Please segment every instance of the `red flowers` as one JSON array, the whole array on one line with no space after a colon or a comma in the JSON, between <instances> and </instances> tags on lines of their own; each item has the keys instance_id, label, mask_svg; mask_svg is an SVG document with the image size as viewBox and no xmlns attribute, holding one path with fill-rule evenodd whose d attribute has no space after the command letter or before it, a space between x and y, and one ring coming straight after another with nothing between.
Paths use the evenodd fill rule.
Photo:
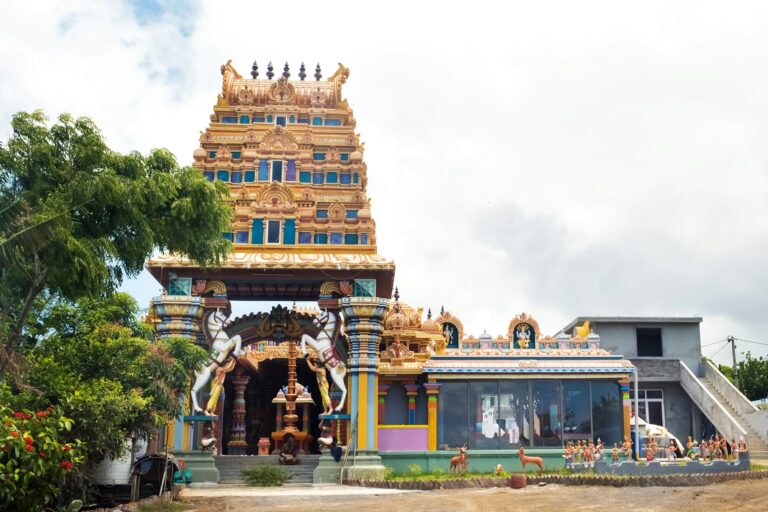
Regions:
<instances>
[{"instance_id":1,"label":"red flowers","mask_svg":"<svg viewBox=\"0 0 768 512\"><path fill-rule=\"evenodd\" d=\"M46 451L42 450L37 455L41 458L46 458L48 454L47 453Z\"/></svg>"},{"instance_id":2,"label":"red flowers","mask_svg":"<svg viewBox=\"0 0 768 512\"><path fill-rule=\"evenodd\" d=\"M68 444L64 444L62 447L63 451L67 452L71 450L71 446Z\"/></svg>"},{"instance_id":3,"label":"red flowers","mask_svg":"<svg viewBox=\"0 0 768 512\"><path fill-rule=\"evenodd\" d=\"M31 444L27 444L26 447L27 451L30 452L34 452L34 448Z\"/></svg>"},{"instance_id":4,"label":"red flowers","mask_svg":"<svg viewBox=\"0 0 768 512\"><path fill-rule=\"evenodd\" d=\"M60 465L61 468L67 470L71 470L74 468L74 464L70 461L63 461Z\"/></svg>"},{"instance_id":5,"label":"red flowers","mask_svg":"<svg viewBox=\"0 0 768 512\"><path fill-rule=\"evenodd\" d=\"M46 417L46 412L44 411L39 411L38 410L37 415L39 418L43 418Z\"/></svg>"},{"instance_id":6,"label":"red flowers","mask_svg":"<svg viewBox=\"0 0 768 512\"><path fill-rule=\"evenodd\" d=\"M10 434L12 437L17 438L19 434L18 433L17 431L11 431Z\"/></svg>"},{"instance_id":7,"label":"red flowers","mask_svg":"<svg viewBox=\"0 0 768 512\"><path fill-rule=\"evenodd\" d=\"M31 419L31 416L25 413L21 412L15 412L14 415L14 417L26 420Z\"/></svg>"}]
</instances>

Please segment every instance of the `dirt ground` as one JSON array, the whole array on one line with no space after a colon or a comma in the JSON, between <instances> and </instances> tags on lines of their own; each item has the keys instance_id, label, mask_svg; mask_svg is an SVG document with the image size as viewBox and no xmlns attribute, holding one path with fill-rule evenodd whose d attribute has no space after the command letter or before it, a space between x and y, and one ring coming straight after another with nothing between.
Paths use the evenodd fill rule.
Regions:
<instances>
[{"instance_id":1,"label":"dirt ground","mask_svg":"<svg viewBox=\"0 0 768 512\"><path fill-rule=\"evenodd\" d=\"M202 512L281 511L289 512L339 510L345 512L435 512L444 511L457 512L536 511L559 512L586 511L662 511L667 512L768 511L768 480L743 480L701 487L672 488L666 487L635 487L623 488L549 485L541 487L529 487L523 490L500 489L484 489L414 492L405 494L325 496L321 493L313 494L309 489L304 493L293 495L256 496L182 496L182 501L189 511Z\"/></svg>"}]
</instances>

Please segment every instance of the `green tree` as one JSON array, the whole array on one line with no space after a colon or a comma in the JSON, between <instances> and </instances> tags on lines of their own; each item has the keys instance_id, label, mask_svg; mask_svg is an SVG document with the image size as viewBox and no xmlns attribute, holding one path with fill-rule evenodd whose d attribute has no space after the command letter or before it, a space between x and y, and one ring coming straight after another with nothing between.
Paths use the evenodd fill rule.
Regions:
<instances>
[{"instance_id":1,"label":"green tree","mask_svg":"<svg viewBox=\"0 0 768 512\"><path fill-rule=\"evenodd\" d=\"M739 389L749 400L757 400L768 397L768 358L762 357L753 357L750 351L744 354L744 360L738 362L738 367ZM733 367L725 365L717 365L720 372L732 382L734 382Z\"/></svg>"},{"instance_id":2,"label":"green tree","mask_svg":"<svg viewBox=\"0 0 768 512\"><path fill-rule=\"evenodd\" d=\"M11 138L0 149L0 210L14 220L13 227L1 230L0 247L4 256L0 265L0 376L10 371L19 384L19 349L25 343L37 343L27 328L30 312L42 311L54 301L106 295L114 291L125 276L134 276L142 270L145 259L157 250L173 252L187 256L203 265L216 265L228 252L232 245L220 236L231 227L232 212L225 200L228 196L226 185L208 182L194 169L179 166L170 151L158 148L145 157L137 152L122 154L109 149L92 120L62 115L50 126L42 112L20 112L13 117Z\"/></svg>"},{"instance_id":3,"label":"green tree","mask_svg":"<svg viewBox=\"0 0 768 512\"><path fill-rule=\"evenodd\" d=\"M21 392L13 397L15 407L38 409L51 405L59 407L65 415L75 419L69 436L84 440L84 452L88 463L95 463L107 456L115 457L123 454L127 434L145 437L151 435L157 426L181 414L184 398L193 372L208 357L205 351L184 339L151 341L149 329L139 320L137 303L127 294L117 293L105 298L85 298L75 303L59 302L46 310L40 320L29 330L37 335L37 344L23 348L28 363L24 379L37 393Z\"/></svg>"}]
</instances>

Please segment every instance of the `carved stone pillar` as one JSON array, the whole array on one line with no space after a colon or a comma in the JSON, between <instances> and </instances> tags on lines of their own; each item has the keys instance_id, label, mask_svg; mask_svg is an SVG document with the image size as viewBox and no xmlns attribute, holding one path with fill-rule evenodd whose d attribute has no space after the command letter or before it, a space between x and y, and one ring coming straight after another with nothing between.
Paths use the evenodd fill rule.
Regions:
<instances>
[{"instance_id":1,"label":"carved stone pillar","mask_svg":"<svg viewBox=\"0 0 768 512\"><path fill-rule=\"evenodd\" d=\"M363 297L345 297L340 300L345 317L345 326L349 339L348 363L350 375L349 410L353 426L356 430L354 441L358 452L377 452L378 391L379 346L384 328L383 319L387 306L387 299Z\"/></svg>"},{"instance_id":2,"label":"carved stone pillar","mask_svg":"<svg viewBox=\"0 0 768 512\"><path fill-rule=\"evenodd\" d=\"M437 436L438 414L438 399L440 383L425 383L424 385L428 399L427 408L428 430L428 450L433 451L437 450Z\"/></svg>"},{"instance_id":3,"label":"carved stone pillar","mask_svg":"<svg viewBox=\"0 0 768 512\"><path fill-rule=\"evenodd\" d=\"M247 450L245 417L246 413L245 390L251 377L238 369L232 380L234 388L234 397L232 405L232 420L229 439L227 446L229 455L245 455Z\"/></svg>"},{"instance_id":4,"label":"carved stone pillar","mask_svg":"<svg viewBox=\"0 0 768 512\"><path fill-rule=\"evenodd\" d=\"M203 315L203 301L201 297L164 295L152 299L152 319L157 336L163 339L174 337L185 337L195 340L201 331L201 323Z\"/></svg>"},{"instance_id":5,"label":"carved stone pillar","mask_svg":"<svg viewBox=\"0 0 768 512\"><path fill-rule=\"evenodd\" d=\"M418 394L419 384L405 384L406 393L408 398L408 424L413 425L416 423L416 398Z\"/></svg>"}]
</instances>

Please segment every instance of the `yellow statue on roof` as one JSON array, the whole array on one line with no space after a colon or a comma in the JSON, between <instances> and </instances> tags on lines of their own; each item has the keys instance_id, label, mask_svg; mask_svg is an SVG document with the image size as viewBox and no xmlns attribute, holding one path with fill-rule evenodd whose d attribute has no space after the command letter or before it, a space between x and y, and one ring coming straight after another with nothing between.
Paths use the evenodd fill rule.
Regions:
<instances>
[{"instance_id":1,"label":"yellow statue on roof","mask_svg":"<svg viewBox=\"0 0 768 512\"><path fill-rule=\"evenodd\" d=\"M576 326L575 331L577 336L582 339L586 339L590 332L590 321L586 320L582 326Z\"/></svg>"}]
</instances>

